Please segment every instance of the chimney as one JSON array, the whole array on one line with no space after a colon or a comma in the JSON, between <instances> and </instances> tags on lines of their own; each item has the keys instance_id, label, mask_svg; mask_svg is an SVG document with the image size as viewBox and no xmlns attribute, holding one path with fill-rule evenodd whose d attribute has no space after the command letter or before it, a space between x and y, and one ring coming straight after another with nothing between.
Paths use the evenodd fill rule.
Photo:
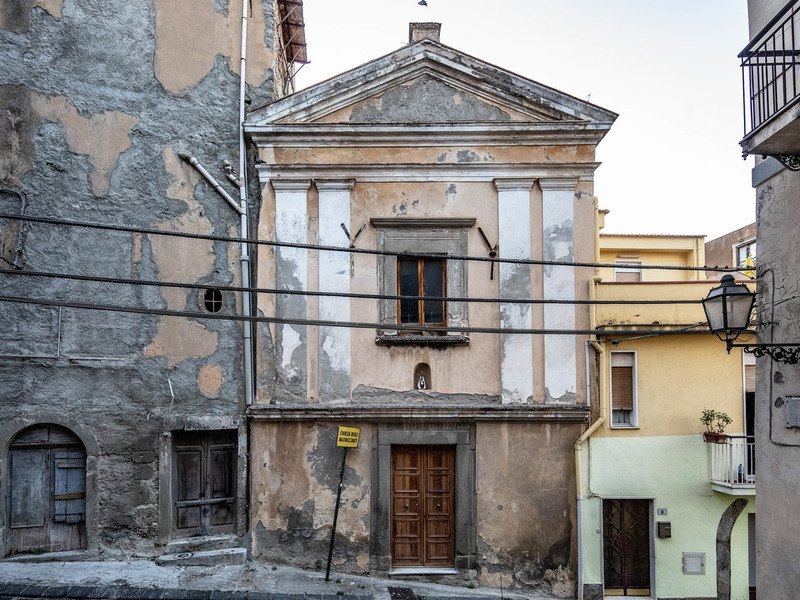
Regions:
<instances>
[{"instance_id":1,"label":"chimney","mask_svg":"<svg viewBox=\"0 0 800 600\"><path fill-rule=\"evenodd\" d=\"M429 23L409 23L409 43L414 43L424 39L429 39L439 43L440 37L441 23L427 22Z\"/></svg>"}]
</instances>

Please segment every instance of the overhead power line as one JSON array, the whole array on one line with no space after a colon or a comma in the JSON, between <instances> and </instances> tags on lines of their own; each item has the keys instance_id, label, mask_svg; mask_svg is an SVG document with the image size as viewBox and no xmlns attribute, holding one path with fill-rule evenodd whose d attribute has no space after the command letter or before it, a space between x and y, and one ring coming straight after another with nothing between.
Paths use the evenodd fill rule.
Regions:
<instances>
[{"instance_id":1,"label":"overhead power line","mask_svg":"<svg viewBox=\"0 0 800 600\"><path fill-rule=\"evenodd\" d=\"M346 246L325 246L316 244L280 242L276 241L181 232L168 231L128 226L104 224L27 215L0 213L0 218L55 225L61 225L130 233L136 233L148 235L156 235L239 244L244 243L271 247L309 250L325 252L344 252L352 254L358 254L382 256L399 256L421 258L454 260L540 266L561 266L579 268L618 268L626 264L530 259L519 259L483 257L464 255L396 252L374 249L350 248ZM635 268L645 270L701 271L723 272L741 272L743 268L729 267L658 265L634 264Z\"/></svg>"},{"instance_id":2,"label":"overhead power line","mask_svg":"<svg viewBox=\"0 0 800 600\"><path fill-rule=\"evenodd\" d=\"M474 333L532 335L587 335L626 336L631 335L631 331L607 329L539 329L480 327L442 327L387 323L340 321L260 316L247 316L232 314L206 313L191 311L123 306L94 303L83 303L41 298L29 298L0 295L0 302L89 310L215 320L240 321L308 326L320 326L427 333ZM636 335L642 335L650 333L667 335L692 333L707 334L708 331L687 331L637 330Z\"/></svg>"},{"instance_id":3,"label":"overhead power line","mask_svg":"<svg viewBox=\"0 0 800 600\"><path fill-rule=\"evenodd\" d=\"M468 297L408 296L346 292L338 292L295 290L276 288L247 287L206 283L189 283L94 276L40 271L25 271L0 267L0 274L14 276L34 277L125 285L177 288L195 290L214 289L223 291L279 295L286 295L383 300L421 300L433 302L516 304L613 305L658 305L699 304L702 300L604 300L556 299L527 299Z\"/></svg>"}]
</instances>

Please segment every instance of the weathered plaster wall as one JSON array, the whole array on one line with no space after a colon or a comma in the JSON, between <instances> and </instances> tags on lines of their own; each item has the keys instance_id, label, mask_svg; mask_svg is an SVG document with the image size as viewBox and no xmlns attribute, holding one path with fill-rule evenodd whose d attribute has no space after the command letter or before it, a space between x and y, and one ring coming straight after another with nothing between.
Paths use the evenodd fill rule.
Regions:
<instances>
[{"instance_id":1,"label":"weathered plaster wall","mask_svg":"<svg viewBox=\"0 0 800 600\"><path fill-rule=\"evenodd\" d=\"M478 546L480 566L480 579L483 584L499 588L502 577L505 587L512 576L517 586L536 586L548 582L558 596L572 597L574 593L576 556L574 552L577 534L573 521L575 512L574 499L575 481L571 449L580 432L580 427L573 425L543 424L479 423L477 427L476 455L477 467Z\"/></svg>"},{"instance_id":2,"label":"weathered plaster wall","mask_svg":"<svg viewBox=\"0 0 800 600\"><path fill-rule=\"evenodd\" d=\"M786 427L786 397L800 395L800 374L796 367L784 365L765 358L757 360L756 407L756 452L758 459L757 493L759 501L757 521L758 559L757 583L759 596L781 600L789 600L800 587L800 572L791 566L793 556L797 555L800 527L795 520L786 519L787 499L796 498L800 475L800 429ZM757 186L758 261L758 297L759 319L764 328L759 335L759 342L796 342L800 337L800 322L795 298L800 294L800 242L793 226L800 218L800 205L797 200L800 189L800 176L785 170Z\"/></svg>"},{"instance_id":3,"label":"weathered plaster wall","mask_svg":"<svg viewBox=\"0 0 800 600\"><path fill-rule=\"evenodd\" d=\"M120 3L43 0L0 5L0 186L23 191L31 215L194 233L238 236L238 216L176 153L193 153L235 195L222 173L222 160L236 161L238 150L239 31L241 6L224 0L179 3L143 0ZM0 415L24 424L47 422L55 412L75 415L97 437L97 494L87 499L98 513L90 539L105 555L153 554L169 534L170 511L159 513L159 472L170 468L158 458L160 433L185 428L234 429L243 409L241 326L232 322L4 304L0 312L0 329L7 333L0 342ZM220 243L31 223L23 228L22 258L25 269L222 286L240 283L238 246ZM200 292L195 290L3 276L4 294L102 304L201 311ZM272 99L272 2L266 0L252 10L248 93L255 103ZM0 210L13 214L21 210L18 196L0 193ZM239 300L236 294L225 293L223 311L233 312ZM3 222L0 237L15 239L15 225ZM5 528L5 502L0 502L0 527Z\"/></svg>"},{"instance_id":4,"label":"weathered plaster wall","mask_svg":"<svg viewBox=\"0 0 800 600\"><path fill-rule=\"evenodd\" d=\"M304 422L254 424L252 432L253 462L252 480L253 506L252 514L253 554L258 559L317 569L326 562L342 459L343 449L336 447L337 425ZM348 453L332 563L338 572L368 573L369 560L368 547L370 528L371 453L373 442L372 427L362 427L359 448Z\"/></svg>"}]
</instances>

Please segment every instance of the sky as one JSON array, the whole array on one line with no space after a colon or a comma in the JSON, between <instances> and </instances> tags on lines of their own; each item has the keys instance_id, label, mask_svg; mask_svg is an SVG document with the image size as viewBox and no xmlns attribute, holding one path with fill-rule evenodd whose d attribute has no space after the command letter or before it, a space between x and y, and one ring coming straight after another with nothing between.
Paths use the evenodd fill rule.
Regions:
<instances>
[{"instance_id":1,"label":"sky","mask_svg":"<svg viewBox=\"0 0 800 600\"><path fill-rule=\"evenodd\" d=\"M619 114L618 119L598 147L596 159L602 163L595 175L595 192L601 208L610 209L604 233L706 234L709 240L755 221L755 194L749 181L754 158L742 159L738 142L743 135L741 72L736 54L748 43L746 0L508 0L427 0L428 7L419 6L416 0L350 0L345 3L328 0L303 0L309 61L296 76L298 91L402 47L408 40L408 22L433 21L442 23L441 43Z\"/></svg>"}]
</instances>

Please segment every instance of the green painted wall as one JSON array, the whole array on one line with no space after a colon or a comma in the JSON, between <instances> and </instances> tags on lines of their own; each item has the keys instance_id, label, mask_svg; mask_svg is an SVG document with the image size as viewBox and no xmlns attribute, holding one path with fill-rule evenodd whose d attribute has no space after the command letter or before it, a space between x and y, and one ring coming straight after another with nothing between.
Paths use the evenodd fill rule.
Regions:
<instances>
[{"instance_id":1,"label":"green painted wall","mask_svg":"<svg viewBox=\"0 0 800 600\"><path fill-rule=\"evenodd\" d=\"M584 483L584 580L587 584L603 582L601 498L653 498L654 521L668 521L672 522L672 537L664 539L655 538L655 577L657 598L716 597L716 532L721 514L738 497L713 491L709 480L711 450L699 435L621 438L593 438L583 447ZM732 600L748 600L748 513L755 513L755 497L751 495L747 506L736 522L732 538ZM706 552L706 575L685 575L682 571L682 552ZM669 513L665 516L655 515L657 508L665 508Z\"/></svg>"}]
</instances>

